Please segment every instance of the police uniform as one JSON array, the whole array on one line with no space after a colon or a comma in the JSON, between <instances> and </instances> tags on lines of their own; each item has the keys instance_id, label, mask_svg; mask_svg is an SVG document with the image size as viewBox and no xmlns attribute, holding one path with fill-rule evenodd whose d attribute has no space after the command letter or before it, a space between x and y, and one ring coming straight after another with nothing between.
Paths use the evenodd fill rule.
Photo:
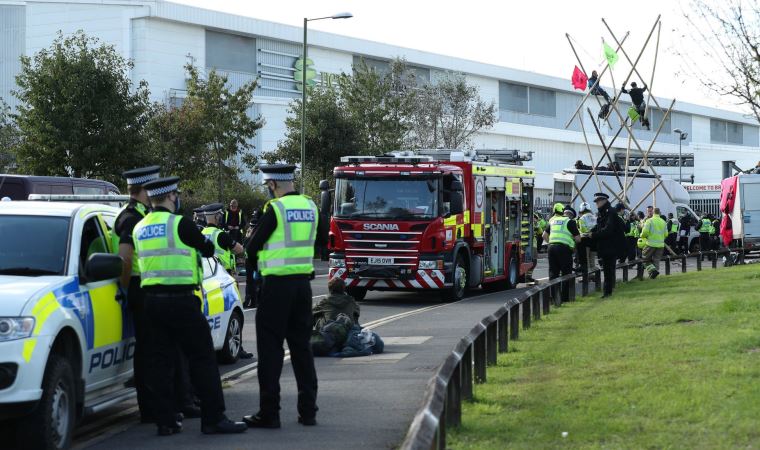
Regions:
<instances>
[{"instance_id":1,"label":"police uniform","mask_svg":"<svg viewBox=\"0 0 760 450\"><path fill-rule=\"evenodd\" d=\"M147 366L145 358L145 350L149 345L144 318L144 293L140 285L140 274L137 259L133 255L130 279L128 285L122 287L127 289L127 303L133 318L135 340L133 364L135 389L137 393L137 400L142 422L149 423L154 421L154 416L150 404L150 397L147 393L145 381L145 371ZM134 249L132 234L135 225L148 214L149 206L142 203L133 197L121 210L115 221L114 228L114 247L117 252L120 245L126 245ZM140 186L159 177L160 166L151 166L127 171L122 174L126 181L128 186Z\"/></svg>"},{"instance_id":2,"label":"police uniform","mask_svg":"<svg viewBox=\"0 0 760 450\"><path fill-rule=\"evenodd\" d=\"M698 232L700 233L700 250L703 252L710 251L710 236L712 228L712 222L706 214L700 221ZM704 260L704 252L700 259Z\"/></svg>"},{"instance_id":3,"label":"police uniform","mask_svg":"<svg viewBox=\"0 0 760 450\"><path fill-rule=\"evenodd\" d=\"M657 214L653 214L653 216L645 221L641 234L641 238L643 245L642 253L644 258L645 268L650 277L654 279L659 275L659 263L664 251L666 235L667 235L667 222Z\"/></svg>"},{"instance_id":4,"label":"police uniform","mask_svg":"<svg viewBox=\"0 0 760 450\"><path fill-rule=\"evenodd\" d=\"M609 200L609 195L602 193L596 193L594 199L598 212L597 224L592 231L591 235L597 246L597 250L604 277L602 299L612 295L616 282L616 261L625 254L627 245L625 225L621 217L613 210Z\"/></svg>"},{"instance_id":5,"label":"police uniform","mask_svg":"<svg viewBox=\"0 0 760 450\"><path fill-rule=\"evenodd\" d=\"M145 308L146 320L152 340L148 354L149 370L148 387L155 403L155 412L159 435L175 434L181 430L181 423L177 422L173 400L172 374L177 370L173 354L179 349L188 359L190 377L201 403L201 431L206 434L243 432L246 428L244 424L229 421L224 414L225 406L211 333L206 319L201 310L201 301L195 293L202 281L201 256L208 257L214 255L214 245L205 238L191 221L175 213L179 205L177 176L152 181L143 185L151 199L177 193L176 204L171 210L159 205L135 226L133 236L141 277L141 285L145 292Z\"/></svg>"},{"instance_id":6,"label":"police uniform","mask_svg":"<svg viewBox=\"0 0 760 450\"><path fill-rule=\"evenodd\" d=\"M230 234L224 231L216 224L208 224L201 230L202 234L207 237L215 246L215 254L227 271L234 274L236 270L236 262L234 253L232 251L237 243ZM206 216L211 216L219 214L223 211L223 206L220 202L204 206L201 210L201 213Z\"/></svg>"},{"instance_id":7,"label":"police uniform","mask_svg":"<svg viewBox=\"0 0 760 450\"><path fill-rule=\"evenodd\" d=\"M559 203L554 205L554 215L549 219L547 231L549 244L548 249L549 271L549 278L552 279L572 273L573 258L573 254L575 247L575 237L579 235L579 232L576 221L562 215L566 207ZM562 283L561 296L563 302L569 301L569 283Z\"/></svg>"},{"instance_id":8,"label":"police uniform","mask_svg":"<svg viewBox=\"0 0 760 450\"><path fill-rule=\"evenodd\" d=\"M260 408L257 414L245 416L243 420L251 427L270 428L279 428L280 392L280 379L283 363L283 341L287 340L298 389L298 404L299 422L305 425L315 425L317 386L317 378L309 340L312 326L312 296L310 281L313 275L314 246L324 242L324 225L319 224L317 207L311 199L296 192L289 192L278 198L273 198L265 206L257 227L247 245L247 256L262 275L262 289L256 316L257 346L259 359L258 376L260 391ZM264 182L292 182L295 167L291 165L271 165L260 167Z\"/></svg>"}]
</instances>

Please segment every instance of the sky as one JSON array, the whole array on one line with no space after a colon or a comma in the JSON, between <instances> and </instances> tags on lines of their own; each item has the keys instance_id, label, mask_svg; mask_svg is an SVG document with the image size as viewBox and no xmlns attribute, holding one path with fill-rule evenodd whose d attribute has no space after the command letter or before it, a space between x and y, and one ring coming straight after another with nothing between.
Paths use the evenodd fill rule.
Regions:
<instances>
[{"instance_id":1,"label":"sky","mask_svg":"<svg viewBox=\"0 0 760 450\"><path fill-rule=\"evenodd\" d=\"M743 112L747 112L730 98L722 98L706 90L685 67L675 52L698 44L689 38L683 11L689 8L688 0L640 0L623 2L619 0L583 0L579 1L547 0L516 1L512 0L387 0L379 1L357 0L213 0L170 0L176 2L302 27L303 17L320 17L346 11L355 16L346 20L325 20L310 23L309 28L328 32L561 77L570 79L576 60L564 34L569 33L587 72L602 67L602 38L615 44L600 19L605 18L619 40L629 30L630 36L623 47L634 61L658 15L662 16L659 52L655 52L657 31L653 36L637 67L649 85L654 65L654 55L658 55L652 91L656 96ZM630 66L622 55L612 74L618 85L629 72ZM708 59L699 61L701 66L709 72L714 61ZM602 80L602 85L611 86L610 77Z\"/></svg>"}]
</instances>

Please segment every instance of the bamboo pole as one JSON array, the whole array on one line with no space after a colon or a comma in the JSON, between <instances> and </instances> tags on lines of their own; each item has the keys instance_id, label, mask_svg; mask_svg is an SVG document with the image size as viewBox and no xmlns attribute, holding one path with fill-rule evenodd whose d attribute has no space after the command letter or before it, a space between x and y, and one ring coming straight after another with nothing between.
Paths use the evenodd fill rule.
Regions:
<instances>
[{"instance_id":1,"label":"bamboo pole","mask_svg":"<svg viewBox=\"0 0 760 450\"><path fill-rule=\"evenodd\" d=\"M624 206L628 207L628 203L612 190L612 189L606 182L602 181L602 182L607 189L611 192L614 197L618 199Z\"/></svg>"},{"instance_id":2,"label":"bamboo pole","mask_svg":"<svg viewBox=\"0 0 760 450\"><path fill-rule=\"evenodd\" d=\"M630 158L631 136L629 135L628 137L626 150L625 169L625 178L624 183L623 198L627 200L628 199L627 194L628 178Z\"/></svg>"},{"instance_id":3,"label":"bamboo pole","mask_svg":"<svg viewBox=\"0 0 760 450\"><path fill-rule=\"evenodd\" d=\"M577 194L572 198L570 203L573 203L575 199L579 196L580 196L582 201L585 202L586 202L586 200L582 193L581 188L580 190L574 181L572 183L577 192Z\"/></svg>"},{"instance_id":4,"label":"bamboo pole","mask_svg":"<svg viewBox=\"0 0 760 450\"><path fill-rule=\"evenodd\" d=\"M593 90L599 83L599 81L609 68L609 65L607 64L599 75L596 83L592 87L584 96L582 100L574 113L565 125L564 128L568 128L570 124L575 118L578 114L583 106L583 105ZM627 32L623 39L618 45L618 47L616 51L621 49L622 43L627 39L631 32Z\"/></svg>"},{"instance_id":5,"label":"bamboo pole","mask_svg":"<svg viewBox=\"0 0 760 450\"><path fill-rule=\"evenodd\" d=\"M585 128L582 117L580 117L580 121L585 144L588 152L592 169L592 175L597 182L599 188L601 191L601 184L598 178L596 171L596 164L594 163L593 156L590 145L588 141ZM583 187L587 184L588 180L587 180Z\"/></svg>"},{"instance_id":6,"label":"bamboo pole","mask_svg":"<svg viewBox=\"0 0 760 450\"><path fill-rule=\"evenodd\" d=\"M573 44L570 36L569 33L566 33L566 37L573 53L574 53L576 59L579 65L581 70L588 76L588 73L583 65L581 60ZM601 102L598 98L598 96L594 95L600 107L602 107ZM599 78L597 78L597 83L593 86L597 86L600 83Z\"/></svg>"},{"instance_id":7,"label":"bamboo pole","mask_svg":"<svg viewBox=\"0 0 760 450\"><path fill-rule=\"evenodd\" d=\"M647 101L645 108L645 116L649 109L649 103L652 98L653 100L652 89L654 76L656 69L659 50L660 35L661 29L661 21L658 25L657 35L655 47L655 53L654 57L653 68L648 88L648 92ZM655 98L654 100L660 110L661 109L657 103Z\"/></svg>"},{"instance_id":8,"label":"bamboo pole","mask_svg":"<svg viewBox=\"0 0 760 450\"><path fill-rule=\"evenodd\" d=\"M614 161L613 163L611 156L610 158L609 152L611 145L608 147L605 142L604 138L601 133L595 122L594 121L594 126L595 130L604 150L604 154L610 162L612 169L613 173L615 176L621 189L625 189L618 175L617 171L614 166ZM588 113L592 118L592 123L593 121L593 117L592 113L588 107L587 109Z\"/></svg>"},{"instance_id":9,"label":"bamboo pole","mask_svg":"<svg viewBox=\"0 0 760 450\"><path fill-rule=\"evenodd\" d=\"M662 180L659 180L659 182L653 186L653 188L643 197L642 198L631 210L632 211L636 210L641 204L644 200L648 198L652 193L662 182Z\"/></svg>"}]
</instances>

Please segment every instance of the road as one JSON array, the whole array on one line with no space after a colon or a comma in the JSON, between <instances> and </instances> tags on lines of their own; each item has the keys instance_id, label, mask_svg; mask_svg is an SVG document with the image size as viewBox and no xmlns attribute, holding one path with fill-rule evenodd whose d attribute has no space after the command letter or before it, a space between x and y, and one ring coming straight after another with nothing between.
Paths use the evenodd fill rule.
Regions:
<instances>
[{"instance_id":1,"label":"road","mask_svg":"<svg viewBox=\"0 0 760 450\"><path fill-rule=\"evenodd\" d=\"M420 403L429 378L457 341L478 321L495 310L508 299L526 288L522 286L516 290L488 293L475 289L462 301L441 305L437 295L399 292L370 292L361 304L361 323L371 326L386 342L386 353L365 358L340 359L336 358L316 358L319 381L319 426L310 429L296 424L296 387L291 367L286 363L282 379L282 430L250 430L241 436L204 436L199 433L199 419L186 420L183 434L165 438L156 437L154 425L137 425L137 412L134 403L123 404L90 418L79 429L74 448L103 450L180 448L195 449L213 448L224 449L252 448L283 449L316 448L349 449L363 448L376 449L392 448L400 443ZM234 419L256 411L258 404L258 388L254 362L241 361L234 365L220 367L224 381L227 414ZM245 312L244 347L255 352L254 309ZM318 277L311 283L316 303L326 292L325 267L318 267ZM534 275L537 280L546 276L546 259L540 259Z\"/></svg>"}]
</instances>

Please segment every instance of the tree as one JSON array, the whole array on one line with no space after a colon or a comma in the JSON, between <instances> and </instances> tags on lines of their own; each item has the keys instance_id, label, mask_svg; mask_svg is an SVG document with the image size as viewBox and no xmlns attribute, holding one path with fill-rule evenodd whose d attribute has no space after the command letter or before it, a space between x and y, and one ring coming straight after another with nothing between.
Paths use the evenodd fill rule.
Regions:
<instances>
[{"instance_id":1,"label":"tree","mask_svg":"<svg viewBox=\"0 0 760 450\"><path fill-rule=\"evenodd\" d=\"M478 88L467 83L463 75L448 74L435 82L422 86L415 95L414 108L410 119L411 127L408 143L412 148L440 148L455 149L471 147L472 136L483 129L490 128L497 120L495 102L488 103L480 98Z\"/></svg>"},{"instance_id":2,"label":"tree","mask_svg":"<svg viewBox=\"0 0 760 450\"><path fill-rule=\"evenodd\" d=\"M146 130L148 145L155 159L155 163L160 164L164 173L178 176L187 181L200 177L207 178L203 175L208 172L208 168L216 164L216 160L208 150L202 118L202 111L195 102L184 102L181 106L173 108L162 104L155 104L149 121Z\"/></svg>"},{"instance_id":3,"label":"tree","mask_svg":"<svg viewBox=\"0 0 760 450\"><path fill-rule=\"evenodd\" d=\"M197 115L202 131L203 142L207 150L206 160L213 161L217 167L219 201L223 200L225 168L237 173L236 159L240 159L243 164L253 169L257 162L257 158L250 150L254 147L251 141L257 132L265 123L261 117L252 118L249 114L249 109L252 104L252 98L257 85L256 81L244 83L239 89L232 91L227 86L228 77L213 70L209 71L205 79L201 77L197 68L188 64L185 68L189 75L187 83L187 97L184 102L187 106L187 114Z\"/></svg>"},{"instance_id":4,"label":"tree","mask_svg":"<svg viewBox=\"0 0 760 450\"><path fill-rule=\"evenodd\" d=\"M21 102L15 119L23 138L17 149L17 161L21 171L34 174L85 177L98 177L115 182L120 180L120 173L146 157L143 134L149 106L147 85L143 80L133 85L128 76L133 63L120 56L111 45L100 44L99 39L88 37L81 30L66 38L60 32L50 47L41 50L32 57L21 57L21 71L16 78L18 89L13 93Z\"/></svg>"},{"instance_id":5,"label":"tree","mask_svg":"<svg viewBox=\"0 0 760 450\"><path fill-rule=\"evenodd\" d=\"M331 86L319 86L309 90L309 99L307 105L306 147L307 153L305 185L309 194L316 195L319 179L331 179L333 168L339 163L340 157L353 154L362 153L359 144L361 127L356 124L346 109L342 106L337 89ZM265 154L264 158L271 163L279 161L296 164L300 163L301 121L301 101L297 100L291 103L285 123L287 131L285 139L279 143L276 150Z\"/></svg>"},{"instance_id":6,"label":"tree","mask_svg":"<svg viewBox=\"0 0 760 450\"><path fill-rule=\"evenodd\" d=\"M20 134L15 124L12 119L8 105L0 98L0 173L9 172L15 165L15 155L16 149L20 142Z\"/></svg>"},{"instance_id":7,"label":"tree","mask_svg":"<svg viewBox=\"0 0 760 450\"><path fill-rule=\"evenodd\" d=\"M387 72L381 72L368 66L364 60L355 66L352 74L344 73L338 76L337 81L341 103L352 120L359 128L359 146L369 154L378 154L403 148L409 128L408 119L414 108L417 79L414 72L408 68L404 59L391 60Z\"/></svg>"},{"instance_id":8,"label":"tree","mask_svg":"<svg viewBox=\"0 0 760 450\"><path fill-rule=\"evenodd\" d=\"M705 88L721 96L730 96L737 100L738 104L748 106L756 118L760 122L760 99L758 95L760 88L760 5L755 1L728 0L724 2L715 2L703 0L693 0L689 5L689 12L684 14L688 25L688 30L682 42L695 42L699 45L679 49L676 53L681 57L689 76L696 77ZM710 60L710 67L705 66L703 60ZM715 70L716 63L721 70Z\"/></svg>"}]
</instances>

